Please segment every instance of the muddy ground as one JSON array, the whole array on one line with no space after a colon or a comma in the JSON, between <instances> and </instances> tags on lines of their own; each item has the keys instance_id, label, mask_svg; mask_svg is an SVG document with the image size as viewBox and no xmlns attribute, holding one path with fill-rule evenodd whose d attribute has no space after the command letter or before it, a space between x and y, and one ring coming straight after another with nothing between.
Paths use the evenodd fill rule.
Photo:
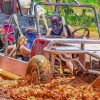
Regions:
<instances>
[{"instance_id":1,"label":"muddy ground","mask_svg":"<svg viewBox=\"0 0 100 100\"><path fill-rule=\"evenodd\" d=\"M10 80L5 78L1 76L0 77L0 100L100 100L100 92L95 91L92 87L89 87L90 83L95 79L93 77L89 75L84 75L86 76L68 77L69 76L65 77L57 77L50 82L45 84L41 84L37 85L25 83L27 82L24 80Z\"/></svg>"}]
</instances>

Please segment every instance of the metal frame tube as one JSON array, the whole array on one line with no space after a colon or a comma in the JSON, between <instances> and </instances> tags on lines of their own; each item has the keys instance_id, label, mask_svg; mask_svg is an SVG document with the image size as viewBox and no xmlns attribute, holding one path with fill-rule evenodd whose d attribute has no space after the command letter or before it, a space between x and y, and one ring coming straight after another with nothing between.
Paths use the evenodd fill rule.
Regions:
<instances>
[{"instance_id":1,"label":"metal frame tube","mask_svg":"<svg viewBox=\"0 0 100 100\"><path fill-rule=\"evenodd\" d=\"M20 0L17 0L17 2L19 9L21 15L23 16L23 12L20 4Z\"/></svg>"},{"instance_id":2,"label":"metal frame tube","mask_svg":"<svg viewBox=\"0 0 100 100\"><path fill-rule=\"evenodd\" d=\"M34 10L36 22L37 29L39 37L41 37L40 29L39 24L39 16L37 12L37 5L34 5Z\"/></svg>"}]
</instances>

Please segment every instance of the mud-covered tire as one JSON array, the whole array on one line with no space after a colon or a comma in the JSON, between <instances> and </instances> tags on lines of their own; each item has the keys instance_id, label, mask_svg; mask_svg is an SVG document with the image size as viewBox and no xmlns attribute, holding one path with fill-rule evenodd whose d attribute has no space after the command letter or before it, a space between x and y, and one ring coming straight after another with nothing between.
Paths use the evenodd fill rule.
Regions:
<instances>
[{"instance_id":1,"label":"mud-covered tire","mask_svg":"<svg viewBox=\"0 0 100 100\"><path fill-rule=\"evenodd\" d=\"M45 57L41 55L37 55L33 57L32 57L29 62L26 70L26 77L28 77L28 81L35 84L42 83L46 83L50 81L53 77L51 69L51 65L49 60Z\"/></svg>"}]
</instances>

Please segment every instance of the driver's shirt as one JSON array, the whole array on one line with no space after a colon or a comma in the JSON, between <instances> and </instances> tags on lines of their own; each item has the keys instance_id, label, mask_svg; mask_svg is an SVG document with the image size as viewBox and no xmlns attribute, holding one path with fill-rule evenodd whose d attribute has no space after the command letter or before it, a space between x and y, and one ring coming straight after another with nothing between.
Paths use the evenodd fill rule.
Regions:
<instances>
[{"instance_id":1,"label":"driver's shirt","mask_svg":"<svg viewBox=\"0 0 100 100\"><path fill-rule=\"evenodd\" d=\"M63 33L63 25L62 27L58 32L57 30L57 34L55 31L51 30L51 35L56 36L61 36ZM68 25L65 25L65 29L66 27L68 37L72 36L71 35L70 29L69 29Z\"/></svg>"}]
</instances>

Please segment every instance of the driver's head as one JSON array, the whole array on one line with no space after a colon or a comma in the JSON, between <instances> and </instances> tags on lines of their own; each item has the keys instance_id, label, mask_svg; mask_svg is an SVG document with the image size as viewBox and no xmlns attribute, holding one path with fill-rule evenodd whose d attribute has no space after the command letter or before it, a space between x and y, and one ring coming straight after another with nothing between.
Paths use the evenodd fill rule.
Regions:
<instances>
[{"instance_id":1,"label":"driver's head","mask_svg":"<svg viewBox=\"0 0 100 100\"><path fill-rule=\"evenodd\" d=\"M33 42L34 38L36 38L37 34L37 32L35 28L35 27L30 26L28 27L27 27L25 31L25 35L30 42Z\"/></svg>"},{"instance_id":2,"label":"driver's head","mask_svg":"<svg viewBox=\"0 0 100 100\"><path fill-rule=\"evenodd\" d=\"M53 26L60 26L62 23L62 19L60 15L58 14L53 14L51 18L51 22Z\"/></svg>"}]
</instances>

